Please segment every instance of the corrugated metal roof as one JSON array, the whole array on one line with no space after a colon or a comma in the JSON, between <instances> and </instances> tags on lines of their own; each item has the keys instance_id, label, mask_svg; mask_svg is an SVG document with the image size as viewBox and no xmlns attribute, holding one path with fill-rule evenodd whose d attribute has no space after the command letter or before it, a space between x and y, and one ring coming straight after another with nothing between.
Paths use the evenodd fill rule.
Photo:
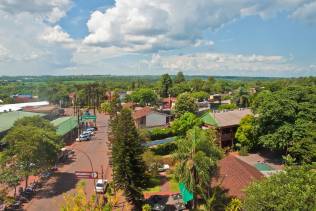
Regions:
<instances>
[{"instance_id":1,"label":"corrugated metal roof","mask_svg":"<svg viewBox=\"0 0 316 211\"><path fill-rule=\"evenodd\" d=\"M225 127L229 126L238 125L240 124L241 119L247 115L251 115L252 113L250 109L235 109L237 110L228 111L224 111L217 113L208 113L201 117L202 120L205 124L212 125L220 127Z\"/></svg>"},{"instance_id":2,"label":"corrugated metal roof","mask_svg":"<svg viewBox=\"0 0 316 211\"><path fill-rule=\"evenodd\" d=\"M38 102L34 102L22 103L10 104L0 105L0 112L5 112L21 110L23 107L32 106L36 106L49 105L49 102L47 101L42 101Z\"/></svg>"},{"instance_id":3,"label":"corrugated metal roof","mask_svg":"<svg viewBox=\"0 0 316 211\"><path fill-rule=\"evenodd\" d=\"M29 117L38 115L39 116L43 116L47 114L37 113L28 112L18 111L12 111L14 112L0 113L0 132L3 132L10 129L13 125L15 121L21 118L25 117Z\"/></svg>"},{"instance_id":4,"label":"corrugated metal roof","mask_svg":"<svg viewBox=\"0 0 316 211\"><path fill-rule=\"evenodd\" d=\"M76 118L74 117L63 117L56 119L50 122L56 127L56 130L57 134L62 136L66 134L78 126L78 123Z\"/></svg>"}]
</instances>

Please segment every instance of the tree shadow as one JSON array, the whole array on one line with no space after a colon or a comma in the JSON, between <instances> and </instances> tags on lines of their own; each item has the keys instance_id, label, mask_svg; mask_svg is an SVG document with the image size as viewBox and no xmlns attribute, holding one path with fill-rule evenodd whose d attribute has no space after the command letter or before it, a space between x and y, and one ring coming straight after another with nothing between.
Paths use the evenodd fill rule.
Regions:
<instances>
[{"instance_id":1,"label":"tree shadow","mask_svg":"<svg viewBox=\"0 0 316 211\"><path fill-rule=\"evenodd\" d=\"M73 173L62 172L58 172L54 174L54 177L49 180L42 189L36 196L38 198L50 198L55 196L64 194L65 193L70 190L75 188L78 181L79 181Z\"/></svg>"},{"instance_id":2,"label":"tree shadow","mask_svg":"<svg viewBox=\"0 0 316 211\"><path fill-rule=\"evenodd\" d=\"M284 164L283 157L282 159L282 154L277 152L273 152L265 150L263 150L257 153L262 157L263 157L266 162L271 163L275 165L280 165Z\"/></svg>"}]
</instances>

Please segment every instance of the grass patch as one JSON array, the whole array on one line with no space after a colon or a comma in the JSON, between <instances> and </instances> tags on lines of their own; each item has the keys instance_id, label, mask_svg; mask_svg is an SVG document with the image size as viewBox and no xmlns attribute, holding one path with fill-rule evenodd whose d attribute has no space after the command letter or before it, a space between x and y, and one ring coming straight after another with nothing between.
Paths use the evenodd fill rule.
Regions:
<instances>
[{"instance_id":1,"label":"grass patch","mask_svg":"<svg viewBox=\"0 0 316 211\"><path fill-rule=\"evenodd\" d=\"M160 178L158 177L152 177L149 179L149 183L147 189L145 189L144 193L147 193L160 192L161 188L160 187L161 182L160 184Z\"/></svg>"},{"instance_id":2,"label":"grass patch","mask_svg":"<svg viewBox=\"0 0 316 211\"><path fill-rule=\"evenodd\" d=\"M169 186L171 192L177 192L181 191L179 189L178 183L174 177L174 176L173 174L169 174L168 176Z\"/></svg>"}]
</instances>

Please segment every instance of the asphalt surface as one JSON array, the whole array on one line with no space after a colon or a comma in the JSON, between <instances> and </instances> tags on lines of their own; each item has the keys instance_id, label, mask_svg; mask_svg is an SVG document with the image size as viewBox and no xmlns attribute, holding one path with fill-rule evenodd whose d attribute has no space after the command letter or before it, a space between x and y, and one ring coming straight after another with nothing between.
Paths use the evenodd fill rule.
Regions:
<instances>
[{"instance_id":1,"label":"asphalt surface","mask_svg":"<svg viewBox=\"0 0 316 211\"><path fill-rule=\"evenodd\" d=\"M111 178L111 170L108 164L107 145L106 147L107 135L107 130L109 117L103 114L97 114L97 120L96 122L98 129L91 141L81 142L76 142L67 148L72 148L75 153L65 164L58 166L58 170L47 182L43 187L29 203L24 205L24 210L37 211L59 211L64 203L64 199L63 195L74 192L76 185L80 180L75 176L75 171L92 171L90 162L88 158L91 158L93 170L98 172L100 179L102 166L104 174L102 178L110 180ZM94 194L94 180L90 179L82 179L86 182L85 191L88 195Z\"/></svg>"}]
</instances>

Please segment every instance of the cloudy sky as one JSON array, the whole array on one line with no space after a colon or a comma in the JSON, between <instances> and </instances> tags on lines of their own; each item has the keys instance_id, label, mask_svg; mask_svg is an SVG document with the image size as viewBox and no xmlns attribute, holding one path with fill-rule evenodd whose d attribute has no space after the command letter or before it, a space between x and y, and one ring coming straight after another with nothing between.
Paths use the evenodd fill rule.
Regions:
<instances>
[{"instance_id":1,"label":"cloudy sky","mask_svg":"<svg viewBox=\"0 0 316 211\"><path fill-rule=\"evenodd\" d=\"M159 74L167 72L172 74L182 70L185 74L200 75L272 76L301 76L316 75L316 0L115 0L0 0L0 75L58 75L81 74L104 74L127 75Z\"/></svg>"}]
</instances>

